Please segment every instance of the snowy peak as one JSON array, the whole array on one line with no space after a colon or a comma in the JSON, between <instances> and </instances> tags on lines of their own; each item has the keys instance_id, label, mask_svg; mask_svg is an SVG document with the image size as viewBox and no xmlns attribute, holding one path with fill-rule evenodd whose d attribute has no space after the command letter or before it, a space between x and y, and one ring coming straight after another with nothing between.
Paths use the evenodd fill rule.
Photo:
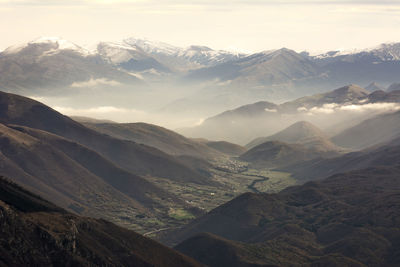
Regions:
<instances>
[{"instance_id":1,"label":"snowy peak","mask_svg":"<svg viewBox=\"0 0 400 267\"><path fill-rule=\"evenodd\" d=\"M357 57L369 55L374 57L382 61L391 61L400 60L400 43L385 43L377 46L365 49L359 49L339 50L331 51L321 54L316 55L310 57L317 59L343 58L353 57Z\"/></svg>"},{"instance_id":2,"label":"snowy peak","mask_svg":"<svg viewBox=\"0 0 400 267\"><path fill-rule=\"evenodd\" d=\"M129 60L134 59L138 59L142 57L143 57L143 52L140 51L135 47L130 46L123 43L102 42L97 45L97 53L110 62L114 64L118 64L129 61Z\"/></svg>"},{"instance_id":3,"label":"snowy peak","mask_svg":"<svg viewBox=\"0 0 400 267\"><path fill-rule=\"evenodd\" d=\"M3 51L4 54L15 54L32 47L38 48L42 51L47 55L49 54L56 53L63 50L68 50L76 52L82 55L86 56L92 54L88 50L73 43L67 40L57 37L41 37L29 42L18 45L12 46Z\"/></svg>"},{"instance_id":4,"label":"snowy peak","mask_svg":"<svg viewBox=\"0 0 400 267\"><path fill-rule=\"evenodd\" d=\"M156 41L152 41L147 39L129 38L122 41L125 43L131 46L135 46L140 48L144 51L148 53L155 54L174 55L179 52L181 48L162 42Z\"/></svg>"},{"instance_id":5,"label":"snowy peak","mask_svg":"<svg viewBox=\"0 0 400 267\"><path fill-rule=\"evenodd\" d=\"M400 43L393 43L389 44L382 44L376 48L370 52L384 61L389 61L400 60Z\"/></svg>"},{"instance_id":6,"label":"snowy peak","mask_svg":"<svg viewBox=\"0 0 400 267\"><path fill-rule=\"evenodd\" d=\"M147 39L130 38L124 40L124 43L138 48L149 54L156 56L164 56L176 58L183 60L187 62L192 63L203 66L210 66L229 61L238 59L245 56L245 54L237 53L221 50L214 50L206 46L194 45L184 48L179 47L168 44L163 42L155 41L151 41Z\"/></svg>"}]
</instances>

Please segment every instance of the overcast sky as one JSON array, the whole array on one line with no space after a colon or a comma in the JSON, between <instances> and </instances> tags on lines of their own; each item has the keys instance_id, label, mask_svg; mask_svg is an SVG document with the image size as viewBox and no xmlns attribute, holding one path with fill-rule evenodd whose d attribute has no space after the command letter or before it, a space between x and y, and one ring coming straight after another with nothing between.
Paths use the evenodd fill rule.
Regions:
<instances>
[{"instance_id":1,"label":"overcast sky","mask_svg":"<svg viewBox=\"0 0 400 267\"><path fill-rule=\"evenodd\" d=\"M385 1L371 0L350 0L326 1L312 0L306 1L284 0L280 1L256 0L103 0L73 0L67 1L45 0L0 0L0 50L14 44L28 41L43 36L58 36L82 45L92 44L98 41L118 41L128 37L144 37L169 43L180 46L186 46L192 44L206 45L218 49L240 49L246 51L258 51L286 47L297 50L320 51L336 49L362 48L374 46L382 42L400 42L400 0Z\"/></svg>"}]
</instances>

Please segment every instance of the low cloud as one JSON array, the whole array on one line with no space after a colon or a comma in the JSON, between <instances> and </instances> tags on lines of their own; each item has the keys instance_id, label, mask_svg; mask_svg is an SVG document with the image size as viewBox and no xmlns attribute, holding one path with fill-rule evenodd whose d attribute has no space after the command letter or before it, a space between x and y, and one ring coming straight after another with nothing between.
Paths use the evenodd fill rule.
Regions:
<instances>
[{"instance_id":1,"label":"low cloud","mask_svg":"<svg viewBox=\"0 0 400 267\"><path fill-rule=\"evenodd\" d=\"M382 112L395 111L400 110L400 104L396 103L375 103L359 104L341 105L333 103L328 104L324 104L323 106L310 108L310 109L303 107L298 108L298 111L307 113L308 115L327 114L332 114L340 112L355 112L359 113L366 112Z\"/></svg>"},{"instance_id":2,"label":"low cloud","mask_svg":"<svg viewBox=\"0 0 400 267\"><path fill-rule=\"evenodd\" d=\"M81 82L74 82L71 86L71 87L78 88L89 87L93 87L101 85L114 86L118 86L122 84L118 82L113 80L109 80L104 78L96 79L91 78L89 81Z\"/></svg>"},{"instance_id":3,"label":"low cloud","mask_svg":"<svg viewBox=\"0 0 400 267\"><path fill-rule=\"evenodd\" d=\"M111 106L103 106L87 108L83 109L84 108L77 108L67 107L55 106L52 108L63 114L70 116L84 116L96 118L111 119L120 118L120 121L127 121L127 119L136 120L145 117L147 113L141 110L133 109L122 108Z\"/></svg>"}]
</instances>

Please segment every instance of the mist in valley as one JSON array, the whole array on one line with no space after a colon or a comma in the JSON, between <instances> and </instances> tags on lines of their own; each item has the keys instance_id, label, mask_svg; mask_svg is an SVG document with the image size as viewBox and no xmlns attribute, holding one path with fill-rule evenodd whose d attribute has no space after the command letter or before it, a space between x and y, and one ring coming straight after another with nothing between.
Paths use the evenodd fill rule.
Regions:
<instances>
[{"instance_id":1,"label":"mist in valley","mask_svg":"<svg viewBox=\"0 0 400 267\"><path fill-rule=\"evenodd\" d=\"M7 37L0 40L0 266L199 266L222 267L265 266L400 266L400 43L397 39L399 3L384 1L250 1L154 1L150 0L18 1L0 0L1 32Z\"/></svg>"}]
</instances>

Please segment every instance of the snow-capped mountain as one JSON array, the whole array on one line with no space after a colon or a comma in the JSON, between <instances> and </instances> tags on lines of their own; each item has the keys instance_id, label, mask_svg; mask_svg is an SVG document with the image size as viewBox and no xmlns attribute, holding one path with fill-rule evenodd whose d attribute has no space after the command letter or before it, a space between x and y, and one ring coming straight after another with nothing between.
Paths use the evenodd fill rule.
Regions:
<instances>
[{"instance_id":1,"label":"snow-capped mountain","mask_svg":"<svg viewBox=\"0 0 400 267\"><path fill-rule=\"evenodd\" d=\"M211 66L215 65L229 61L233 61L242 58L246 54L234 53L228 51L220 50L214 50L208 47L204 46L194 46L194 45L180 51L176 56L181 57L191 62L196 63L200 65L207 66Z\"/></svg>"},{"instance_id":2,"label":"snow-capped mountain","mask_svg":"<svg viewBox=\"0 0 400 267\"><path fill-rule=\"evenodd\" d=\"M230 81L230 84L242 84L245 82L254 86L271 85L275 85L298 79L303 79L316 76L318 72L314 63L292 50L284 48L277 50L271 50L253 54L236 60L228 61L224 63L209 67L193 71L186 77L189 79L206 79L211 80L216 79L220 81Z\"/></svg>"},{"instance_id":3,"label":"snow-capped mountain","mask_svg":"<svg viewBox=\"0 0 400 267\"><path fill-rule=\"evenodd\" d=\"M167 55L171 56L177 54L181 49L181 48L162 42L149 40L147 39L141 39L132 37L127 39L123 40L123 42L131 46L140 48L147 53L152 54L156 54Z\"/></svg>"},{"instance_id":4,"label":"snow-capped mountain","mask_svg":"<svg viewBox=\"0 0 400 267\"><path fill-rule=\"evenodd\" d=\"M169 59L173 61L179 60L184 61L187 63L196 64L191 68L196 68L200 67L211 66L229 61L236 60L240 58L245 56L245 54L232 52L221 50L214 50L210 48L205 46L201 46L193 45L186 48L177 47L166 43L155 41L151 41L147 39L128 38L124 40L124 43L129 45L133 47L139 48L147 53L155 56L162 61Z\"/></svg>"},{"instance_id":5,"label":"snow-capped mountain","mask_svg":"<svg viewBox=\"0 0 400 267\"><path fill-rule=\"evenodd\" d=\"M386 44L382 44L378 46L366 49L359 49L330 51L325 53L312 56L311 57L316 60L320 60L323 62L324 60L329 61L333 59L347 61L352 61L363 58L368 57L373 58L380 61L396 61L400 60L400 43L390 43Z\"/></svg>"},{"instance_id":6,"label":"snow-capped mountain","mask_svg":"<svg viewBox=\"0 0 400 267\"><path fill-rule=\"evenodd\" d=\"M153 72L165 73L169 73L171 72L168 67L165 66L149 54L144 51L139 47L135 46L131 46L122 42L123 43L119 43L104 42L97 44L97 53L103 58L110 63L116 66L131 72L139 72L153 70Z\"/></svg>"},{"instance_id":7,"label":"snow-capped mountain","mask_svg":"<svg viewBox=\"0 0 400 267\"><path fill-rule=\"evenodd\" d=\"M81 55L86 56L90 55L91 53L90 51L67 40L57 37L41 37L29 42L12 46L3 51L2 53L7 55L14 54L18 53L25 49L32 47L37 47L42 49L45 54L42 55L49 55L60 52L65 50L70 51L81 54Z\"/></svg>"},{"instance_id":8,"label":"snow-capped mountain","mask_svg":"<svg viewBox=\"0 0 400 267\"><path fill-rule=\"evenodd\" d=\"M234 102L235 104L269 98L277 100L283 100L301 95L325 91L331 88L353 83L366 85L375 82L385 87L395 82L399 82L400 64L400 43L384 44L374 48L354 51L333 51L318 55L310 55L306 53L298 53L289 49L268 50L252 54L248 54L212 49L206 46L190 46L185 48L146 39L130 38L117 42L99 42L94 50L90 50L61 38L43 37L23 44L9 47L0 53L0 85L4 88L21 88L29 90L33 88L62 88L66 86L96 85L111 86L134 83L141 80L150 84L154 82L166 84L170 82L184 82L185 88L190 83L206 88L193 97L197 102L200 97L208 104L211 98L222 103Z\"/></svg>"},{"instance_id":9,"label":"snow-capped mountain","mask_svg":"<svg viewBox=\"0 0 400 267\"><path fill-rule=\"evenodd\" d=\"M19 45L10 47L0 53L0 86L9 90L28 90L53 88L53 90L67 86L79 86L92 80L91 84L98 84L98 81L103 84L113 85L118 84L139 82L139 80L134 76L125 71L119 70L104 60L101 56L64 39L52 37L44 37Z\"/></svg>"}]
</instances>

